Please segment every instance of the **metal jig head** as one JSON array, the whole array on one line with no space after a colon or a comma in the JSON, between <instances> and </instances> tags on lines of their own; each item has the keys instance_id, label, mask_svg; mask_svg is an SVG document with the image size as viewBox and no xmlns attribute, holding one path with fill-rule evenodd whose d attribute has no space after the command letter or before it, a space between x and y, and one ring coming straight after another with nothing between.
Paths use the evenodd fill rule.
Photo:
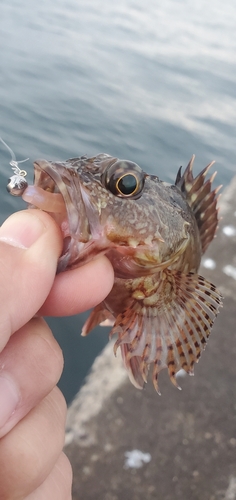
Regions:
<instances>
[{"instance_id":1,"label":"metal jig head","mask_svg":"<svg viewBox=\"0 0 236 500\"><path fill-rule=\"evenodd\" d=\"M27 174L26 170L21 170L18 164L22 163L29 160L29 158L19 161L16 160L16 157L14 153L10 147L6 144L4 140L0 137L0 140L5 147L7 148L11 155L12 160L8 163L11 165L14 175L9 178L9 182L7 185L7 190L11 195L16 196L21 196L26 188L27 188L28 184L27 180L25 178Z\"/></svg>"}]
</instances>

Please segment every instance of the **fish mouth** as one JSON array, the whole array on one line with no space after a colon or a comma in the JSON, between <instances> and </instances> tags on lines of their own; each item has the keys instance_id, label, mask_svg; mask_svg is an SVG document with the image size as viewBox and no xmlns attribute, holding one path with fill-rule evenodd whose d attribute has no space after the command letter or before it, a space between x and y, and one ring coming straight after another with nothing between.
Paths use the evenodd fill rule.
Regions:
<instances>
[{"instance_id":1,"label":"fish mouth","mask_svg":"<svg viewBox=\"0 0 236 500\"><path fill-rule=\"evenodd\" d=\"M62 231L63 239L63 250L58 262L57 273L69 268L76 267L83 264L88 257L90 248L92 243L91 238L91 231L82 194L81 184L77 172L69 168L66 164L62 163L51 162L46 160L38 160L34 162L34 184L27 187L22 196L23 200L29 203L30 208L38 208L50 214Z\"/></svg>"}]
</instances>

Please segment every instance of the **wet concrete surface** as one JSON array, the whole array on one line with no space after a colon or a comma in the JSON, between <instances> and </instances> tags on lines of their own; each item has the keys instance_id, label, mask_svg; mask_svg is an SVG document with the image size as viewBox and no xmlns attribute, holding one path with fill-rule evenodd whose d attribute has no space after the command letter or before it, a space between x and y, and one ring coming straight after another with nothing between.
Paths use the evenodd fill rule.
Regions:
<instances>
[{"instance_id":1,"label":"wet concrete surface","mask_svg":"<svg viewBox=\"0 0 236 500\"><path fill-rule=\"evenodd\" d=\"M223 218L216 238L205 256L200 273L218 285L225 297L224 304L216 321L206 349L195 369L195 377L179 376L180 392L172 385L165 370L160 375L161 396L157 395L150 381L142 392L136 389L129 382L119 359L114 359L111 344L107 346L104 353L96 360L91 374L69 409L65 450L72 463L74 474L73 500L236 500L236 494L236 290L236 178L222 195L221 205ZM134 450L139 450L141 461L137 460ZM127 452L132 452L129 461L127 461Z\"/></svg>"}]
</instances>

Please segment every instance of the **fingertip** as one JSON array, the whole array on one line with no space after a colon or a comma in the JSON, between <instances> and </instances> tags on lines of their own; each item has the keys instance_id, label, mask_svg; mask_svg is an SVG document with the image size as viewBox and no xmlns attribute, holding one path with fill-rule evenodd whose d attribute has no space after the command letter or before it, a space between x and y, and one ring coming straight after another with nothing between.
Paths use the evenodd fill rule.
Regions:
<instances>
[{"instance_id":1,"label":"fingertip","mask_svg":"<svg viewBox=\"0 0 236 500\"><path fill-rule=\"evenodd\" d=\"M111 290L114 282L114 273L113 268L110 262L105 256L101 256L79 268L63 272L56 276L53 286L44 304L40 310L40 314L46 315L63 316L73 315L84 311L93 307L104 300Z\"/></svg>"},{"instance_id":2,"label":"fingertip","mask_svg":"<svg viewBox=\"0 0 236 500\"><path fill-rule=\"evenodd\" d=\"M40 210L32 209L28 210L25 210L14 213L6 219L0 228L0 242L23 249L28 249L44 237L52 244L58 258L62 249L62 237L60 229L51 216Z\"/></svg>"},{"instance_id":3,"label":"fingertip","mask_svg":"<svg viewBox=\"0 0 236 500\"><path fill-rule=\"evenodd\" d=\"M101 290L101 286L103 287L104 297L102 298L105 298L109 292L110 292L114 282L114 270L111 263L108 258L104 255L105 256L100 256L99 258L95 259L90 263L91 265L89 270L89 274L95 273L94 274L96 277L96 283L99 287L99 290Z\"/></svg>"},{"instance_id":4,"label":"fingertip","mask_svg":"<svg viewBox=\"0 0 236 500\"><path fill-rule=\"evenodd\" d=\"M50 235L50 238L53 239L58 248L58 257L61 254L63 246L63 240L61 230L60 228L52 216L45 212L41 210L37 209L28 209L27 212L35 217L36 217L44 224L46 236Z\"/></svg>"}]
</instances>

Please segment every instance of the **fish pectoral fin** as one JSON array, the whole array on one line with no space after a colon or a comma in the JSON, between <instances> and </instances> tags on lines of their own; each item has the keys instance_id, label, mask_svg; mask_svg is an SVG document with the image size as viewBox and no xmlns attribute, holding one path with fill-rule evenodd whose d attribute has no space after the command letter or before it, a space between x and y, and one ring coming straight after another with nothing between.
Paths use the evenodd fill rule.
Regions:
<instances>
[{"instance_id":1,"label":"fish pectoral fin","mask_svg":"<svg viewBox=\"0 0 236 500\"><path fill-rule=\"evenodd\" d=\"M194 214L196 219L200 235L202 249L202 253L204 253L215 235L219 221L217 203L218 198L217 193L222 186L217 187L216 189L212 190L212 183L216 174L216 172L212 175L210 179L206 180L206 176L209 170L214 163L214 161L207 165L194 179L192 172L193 164L195 156L193 156L186 168L183 174L181 174L181 166L178 172L175 183L176 186L181 190Z\"/></svg>"},{"instance_id":2,"label":"fish pectoral fin","mask_svg":"<svg viewBox=\"0 0 236 500\"><path fill-rule=\"evenodd\" d=\"M148 370L151 363L154 363L153 376L153 381L155 388L159 393L158 382L158 374L163 368L167 368L172 383L178 387L176 380L176 374L182 367L188 374L193 374L193 366L199 359L204 349L216 316L222 303L222 296L215 286L197 274L191 273L185 275L177 271L166 270L156 276L158 286L153 290L153 294L143 297L147 279L133 280L133 295L137 299L131 299L127 307L116 319L111 335L118 334L118 338L114 346L115 352L120 346L125 366L128 371L131 382L137 387L142 388L147 379ZM137 286L135 289L135 281L137 281Z\"/></svg>"},{"instance_id":3,"label":"fish pectoral fin","mask_svg":"<svg viewBox=\"0 0 236 500\"><path fill-rule=\"evenodd\" d=\"M136 356L130 357L129 352L129 348L128 344L125 343L120 345L121 352L124 365L128 373L130 381L131 381L134 386L138 389L143 389L144 383L148 381L146 379L143 375L142 370L142 358L138 356ZM148 369L148 364L147 367Z\"/></svg>"},{"instance_id":4,"label":"fish pectoral fin","mask_svg":"<svg viewBox=\"0 0 236 500\"><path fill-rule=\"evenodd\" d=\"M84 336L88 335L89 332L98 325L103 326L113 326L115 319L113 315L107 309L103 302L102 302L93 309L90 315L86 321L82 329L81 335Z\"/></svg>"}]
</instances>

